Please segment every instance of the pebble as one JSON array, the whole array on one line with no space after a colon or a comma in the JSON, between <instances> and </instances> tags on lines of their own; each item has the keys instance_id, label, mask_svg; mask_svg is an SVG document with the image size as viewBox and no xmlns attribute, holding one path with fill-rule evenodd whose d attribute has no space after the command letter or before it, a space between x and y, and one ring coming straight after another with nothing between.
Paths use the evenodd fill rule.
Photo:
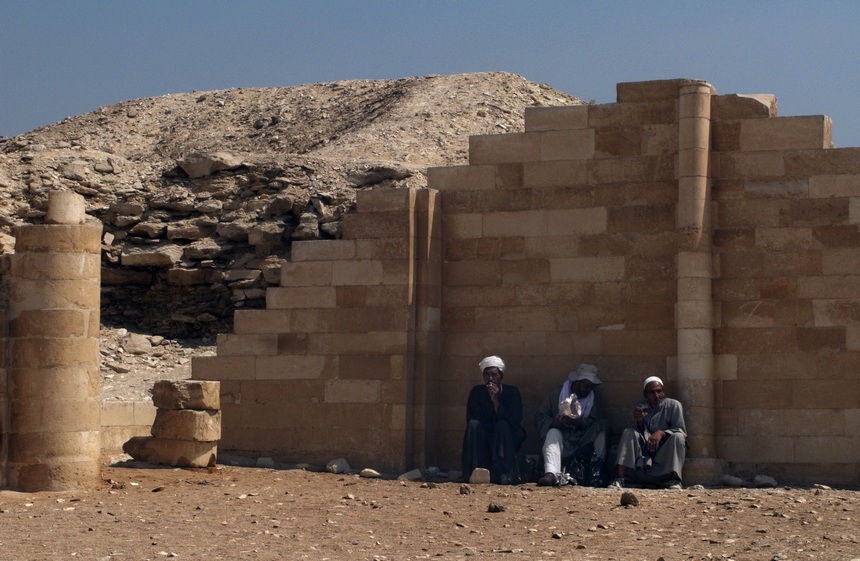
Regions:
<instances>
[{"instance_id":1,"label":"pebble","mask_svg":"<svg viewBox=\"0 0 860 561\"><path fill-rule=\"evenodd\" d=\"M624 491L621 496L620 501L621 506L627 507L632 506L634 507L639 506L639 501L637 496L633 492L629 491Z\"/></svg>"},{"instance_id":2,"label":"pebble","mask_svg":"<svg viewBox=\"0 0 860 561\"><path fill-rule=\"evenodd\" d=\"M492 513L496 513L505 511L505 507L504 505L493 502L492 502L488 504L487 512Z\"/></svg>"}]
</instances>

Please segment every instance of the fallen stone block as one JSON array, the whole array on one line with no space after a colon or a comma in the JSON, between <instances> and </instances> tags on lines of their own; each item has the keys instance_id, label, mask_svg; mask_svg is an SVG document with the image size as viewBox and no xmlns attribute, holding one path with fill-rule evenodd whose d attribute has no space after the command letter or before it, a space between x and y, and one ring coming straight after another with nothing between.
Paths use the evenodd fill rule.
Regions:
<instances>
[{"instance_id":1,"label":"fallen stone block","mask_svg":"<svg viewBox=\"0 0 860 561\"><path fill-rule=\"evenodd\" d=\"M191 441L204 442L218 441L221 437L221 411L176 410L158 409L151 430L151 435L158 438Z\"/></svg>"},{"instance_id":2,"label":"fallen stone block","mask_svg":"<svg viewBox=\"0 0 860 561\"><path fill-rule=\"evenodd\" d=\"M150 436L136 436L124 443L122 450L137 460L159 465L168 465L180 467L210 467L215 465L217 457L217 442L201 442L158 438Z\"/></svg>"},{"instance_id":3,"label":"fallen stone block","mask_svg":"<svg viewBox=\"0 0 860 561\"><path fill-rule=\"evenodd\" d=\"M195 380L179 381L160 380L154 384L152 400L155 406L160 409L175 410L220 410L220 381L199 381Z\"/></svg>"}]
</instances>

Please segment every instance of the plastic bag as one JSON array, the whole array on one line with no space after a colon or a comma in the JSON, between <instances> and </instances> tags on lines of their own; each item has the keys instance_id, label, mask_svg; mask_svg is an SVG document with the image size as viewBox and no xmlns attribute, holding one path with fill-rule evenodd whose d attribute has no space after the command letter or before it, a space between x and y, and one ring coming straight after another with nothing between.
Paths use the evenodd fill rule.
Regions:
<instances>
[{"instance_id":1,"label":"plastic bag","mask_svg":"<svg viewBox=\"0 0 860 561\"><path fill-rule=\"evenodd\" d=\"M582 414L582 407L575 394L571 393L571 395L559 403L559 413L573 419L579 419Z\"/></svg>"}]
</instances>

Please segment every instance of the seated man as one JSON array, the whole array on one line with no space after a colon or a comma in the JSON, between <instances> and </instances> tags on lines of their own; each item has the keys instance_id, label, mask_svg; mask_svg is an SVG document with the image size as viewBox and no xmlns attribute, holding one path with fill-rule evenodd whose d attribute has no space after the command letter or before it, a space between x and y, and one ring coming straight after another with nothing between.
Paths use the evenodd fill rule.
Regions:
<instances>
[{"instance_id":1,"label":"seated man","mask_svg":"<svg viewBox=\"0 0 860 561\"><path fill-rule=\"evenodd\" d=\"M633 415L636 427L625 429L620 439L616 466L618 477L609 487L623 487L625 479L642 483L662 485L672 489L681 489L682 468L686 452L686 431L682 405L677 401L665 396L662 379L653 376L646 379L643 386L644 399L635 404Z\"/></svg>"},{"instance_id":2,"label":"seated man","mask_svg":"<svg viewBox=\"0 0 860 561\"><path fill-rule=\"evenodd\" d=\"M491 356L483 359L479 364L485 384L474 386L471 390L467 404L467 427L464 436L462 454L463 477L467 482L475 468L486 468L490 470L491 482L502 484L518 484L516 453L525 438L525 432L521 425L523 412L521 394L516 387L502 384L505 367L504 361L496 356Z\"/></svg>"},{"instance_id":3,"label":"seated man","mask_svg":"<svg viewBox=\"0 0 860 561\"><path fill-rule=\"evenodd\" d=\"M560 485L560 475L562 471L562 461L572 457L589 445L593 445L594 453L603 461L605 454L605 422L602 418L593 392L594 386L602 383L598 376L598 370L595 366L581 363L576 370L569 373L567 382L549 392L535 415L535 425L543 444L542 450L545 474L539 478L537 484L541 486ZM581 415L575 419L560 412L560 404L569 398L571 394L575 395L581 407Z\"/></svg>"}]
</instances>

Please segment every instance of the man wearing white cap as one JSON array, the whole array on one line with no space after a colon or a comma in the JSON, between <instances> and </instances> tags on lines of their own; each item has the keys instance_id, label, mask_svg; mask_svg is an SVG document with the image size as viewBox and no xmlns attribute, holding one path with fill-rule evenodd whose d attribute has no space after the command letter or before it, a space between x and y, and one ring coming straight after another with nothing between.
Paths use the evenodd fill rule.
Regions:
<instances>
[{"instance_id":1,"label":"man wearing white cap","mask_svg":"<svg viewBox=\"0 0 860 561\"><path fill-rule=\"evenodd\" d=\"M656 376L650 376L643 382L643 399L635 404L633 415L636 427L625 429L620 439L616 466L618 477L609 487L623 488L625 480L664 486L672 489L681 489L682 470L686 452L686 431L682 405L678 401L665 396L662 380Z\"/></svg>"},{"instance_id":2,"label":"man wearing white cap","mask_svg":"<svg viewBox=\"0 0 860 561\"><path fill-rule=\"evenodd\" d=\"M488 356L479 363L484 383L471 389L467 404L467 426L464 436L462 454L463 478L468 481L475 468L485 468L490 470L491 482L501 484L518 484L517 474L516 453L525 438L525 431L522 427L522 401L520 392L516 387L502 384L505 368L505 362L497 356Z\"/></svg>"},{"instance_id":3,"label":"man wearing white cap","mask_svg":"<svg viewBox=\"0 0 860 561\"><path fill-rule=\"evenodd\" d=\"M577 369L569 373L568 380L548 393L535 416L535 426L543 443L542 450L544 462L544 475L539 478L537 484L541 486L557 485L561 483L562 462L576 455L587 447L593 445L593 453L602 461L605 456L605 438L606 424L602 417L593 391L595 386L601 384L596 366L588 364L580 364ZM578 404L575 411L571 410L570 403Z\"/></svg>"}]
</instances>

